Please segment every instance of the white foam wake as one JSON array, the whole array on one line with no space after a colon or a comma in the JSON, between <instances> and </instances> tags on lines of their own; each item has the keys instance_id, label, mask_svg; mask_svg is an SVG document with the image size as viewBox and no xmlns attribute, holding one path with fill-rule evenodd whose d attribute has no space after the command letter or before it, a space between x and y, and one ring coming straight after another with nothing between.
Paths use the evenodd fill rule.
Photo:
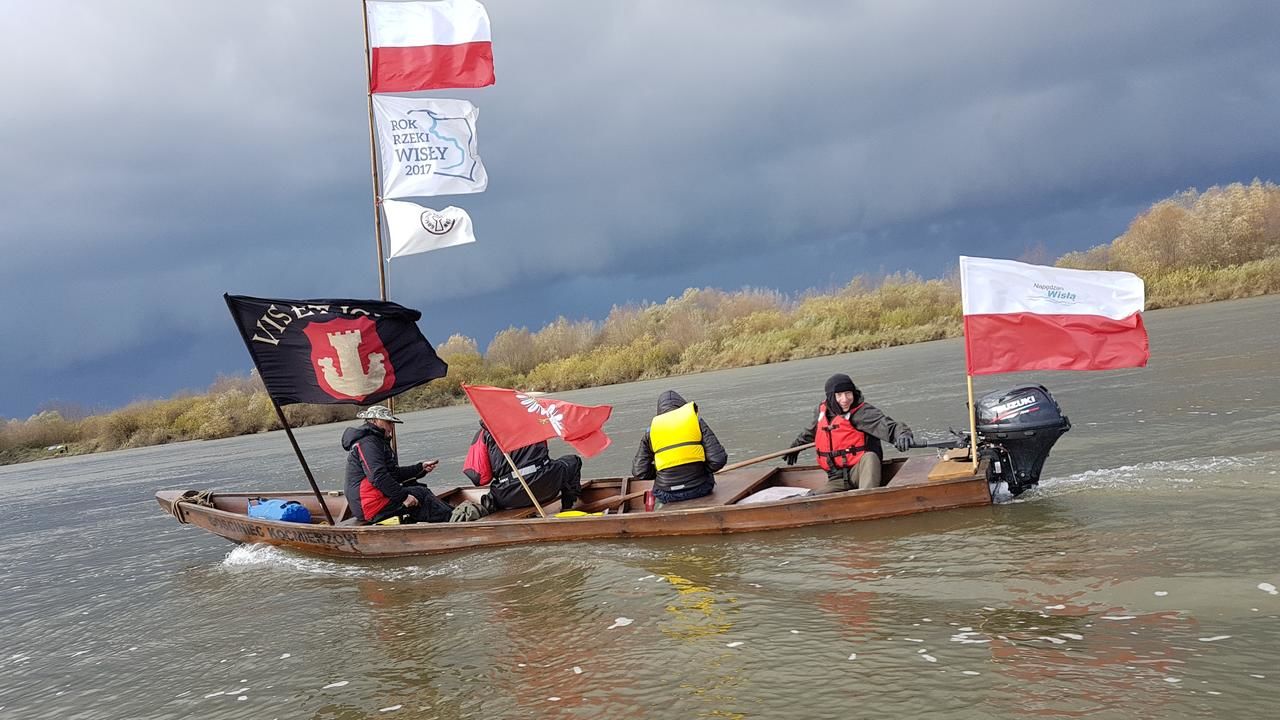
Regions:
<instances>
[{"instance_id":1,"label":"white foam wake","mask_svg":"<svg viewBox=\"0 0 1280 720\"><path fill-rule=\"evenodd\" d=\"M433 561L430 567L418 565L399 565L393 566L329 560L303 555L273 546L260 544L237 545L223 560L223 566L234 571L249 567L272 566L311 575L315 575L388 580L417 579L450 574L459 571L459 566L453 562Z\"/></svg>"},{"instance_id":2,"label":"white foam wake","mask_svg":"<svg viewBox=\"0 0 1280 720\"><path fill-rule=\"evenodd\" d=\"M1244 457L1230 457L1211 456L1178 460L1156 461L1116 467L1084 471L1063 477L1051 477L1042 479L1038 487L1024 493L1012 502L1028 502L1040 497L1066 494L1079 491L1103 489L1118 490L1137 490L1154 486L1176 486L1196 483L1214 475L1238 472L1242 469L1253 468L1258 465L1258 460Z\"/></svg>"}]
</instances>

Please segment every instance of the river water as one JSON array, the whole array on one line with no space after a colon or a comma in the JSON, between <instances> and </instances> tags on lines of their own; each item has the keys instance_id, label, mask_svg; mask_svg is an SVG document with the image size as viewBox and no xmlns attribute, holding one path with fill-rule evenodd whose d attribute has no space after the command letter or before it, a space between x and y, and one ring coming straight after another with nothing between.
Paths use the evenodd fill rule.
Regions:
<instances>
[{"instance_id":1,"label":"river water","mask_svg":"<svg viewBox=\"0 0 1280 720\"><path fill-rule=\"evenodd\" d=\"M1280 515L1280 297L1149 313L1153 357L1149 369L977 378L978 394L1030 379L1047 385L1075 424L1049 457L1042 486L1009 504L823 528L718 537L537 545L399 561L335 562L268 548L238 547L163 515L151 496L160 488L293 489L306 486L283 433L182 444L0 468L9 517L0 527L0 718L650 718L1155 718L1271 716L1280 697ZM807 420L828 374L848 371L873 403L923 433L964 424L963 350L959 340L562 394L574 402L615 404L611 449L586 463L587 476L623 475L659 392L671 386L697 402L735 461L785 447ZM476 417L464 406L410 414L400 436L404 460L441 457L432 485L454 485ZM323 488L341 487L341 425L297 433Z\"/></svg>"}]
</instances>

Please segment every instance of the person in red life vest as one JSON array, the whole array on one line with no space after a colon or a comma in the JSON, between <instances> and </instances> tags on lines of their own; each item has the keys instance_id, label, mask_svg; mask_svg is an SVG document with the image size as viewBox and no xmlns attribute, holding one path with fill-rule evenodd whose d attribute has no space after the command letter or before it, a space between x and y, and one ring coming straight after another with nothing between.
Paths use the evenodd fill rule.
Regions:
<instances>
[{"instance_id":1,"label":"person in red life vest","mask_svg":"<svg viewBox=\"0 0 1280 720\"><path fill-rule=\"evenodd\" d=\"M367 421L362 426L346 428L342 438L342 446L348 453L345 480L345 494L355 519L361 523L375 523L397 516L404 522L443 522L449 519L453 508L435 496L429 488L415 481L435 469L437 461L427 461L399 467L397 454L392 445L396 424L403 422L385 406L375 405L358 412L356 417Z\"/></svg>"},{"instance_id":2,"label":"person in red life vest","mask_svg":"<svg viewBox=\"0 0 1280 720\"><path fill-rule=\"evenodd\" d=\"M487 428L482 421L481 427L474 437L464 464L463 473L477 486L488 487L490 492L481 498L481 505L488 511L528 507L532 507L532 502ZM545 440L517 449L509 454L540 504L547 504L559 496L561 500L561 511L571 509L581 495L581 477L582 461L579 456L571 454L551 459Z\"/></svg>"},{"instance_id":3,"label":"person in red life vest","mask_svg":"<svg viewBox=\"0 0 1280 720\"><path fill-rule=\"evenodd\" d=\"M814 422L792 442L792 448L814 442L819 465L828 473L828 483L819 493L839 492L856 488L866 489L879 487L881 478L882 440L891 443L899 450L905 452L913 442L913 433L907 425L894 420L866 401L848 375L837 374L830 377L825 384L826 400L817 409ZM798 458L798 451L784 456L787 465L794 465Z\"/></svg>"},{"instance_id":4,"label":"person in red life vest","mask_svg":"<svg viewBox=\"0 0 1280 720\"><path fill-rule=\"evenodd\" d=\"M653 492L657 501L664 504L694 499L711 494L715 486L714 473L724 467L728 459L727 453L711 429L701 417L695 403L687 402L676 391L668 390L660 395L655 416L642 438L633 462L633 476L640 480L655 479Z\"/></svg>"}]
</instances>

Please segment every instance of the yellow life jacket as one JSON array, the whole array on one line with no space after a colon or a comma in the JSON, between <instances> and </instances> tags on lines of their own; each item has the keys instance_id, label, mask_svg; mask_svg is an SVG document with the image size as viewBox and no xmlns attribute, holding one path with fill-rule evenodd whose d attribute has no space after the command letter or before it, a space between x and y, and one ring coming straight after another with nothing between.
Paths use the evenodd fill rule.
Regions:
<instances>
[{"instance_id":1,"label":"yellow life jacket","mask_svg":"<svg viewBox=\"0 0 1280 720\"><path fill-rule=\"evenodd\" d=\"M653 417L650 428L650 444L654 451L655 465L657 470L698 462L706 462L705 450L702 444L702 436L694 402L689 402L679 408Z\"/></svg>"}]
</instances>

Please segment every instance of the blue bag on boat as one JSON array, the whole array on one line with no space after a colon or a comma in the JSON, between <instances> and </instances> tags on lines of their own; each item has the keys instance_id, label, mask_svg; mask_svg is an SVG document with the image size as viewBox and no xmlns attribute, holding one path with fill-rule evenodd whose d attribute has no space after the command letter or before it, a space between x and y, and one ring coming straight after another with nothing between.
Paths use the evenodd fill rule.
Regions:
<instances>
[{"instance_id":1,"label":"blue bag on boat","mask_svg":"<svg viewBox=\"0 0 1280 720\"><path fill-rule=\"evenodd\" d=\"M255 518L273 520L280 520L289 522L310 523L311 517L309 510L297 501L286 501L278 499L268 499L258 498L254 500L250 500L248 506L248 515Z\"/></svg>"}]
</instances>

